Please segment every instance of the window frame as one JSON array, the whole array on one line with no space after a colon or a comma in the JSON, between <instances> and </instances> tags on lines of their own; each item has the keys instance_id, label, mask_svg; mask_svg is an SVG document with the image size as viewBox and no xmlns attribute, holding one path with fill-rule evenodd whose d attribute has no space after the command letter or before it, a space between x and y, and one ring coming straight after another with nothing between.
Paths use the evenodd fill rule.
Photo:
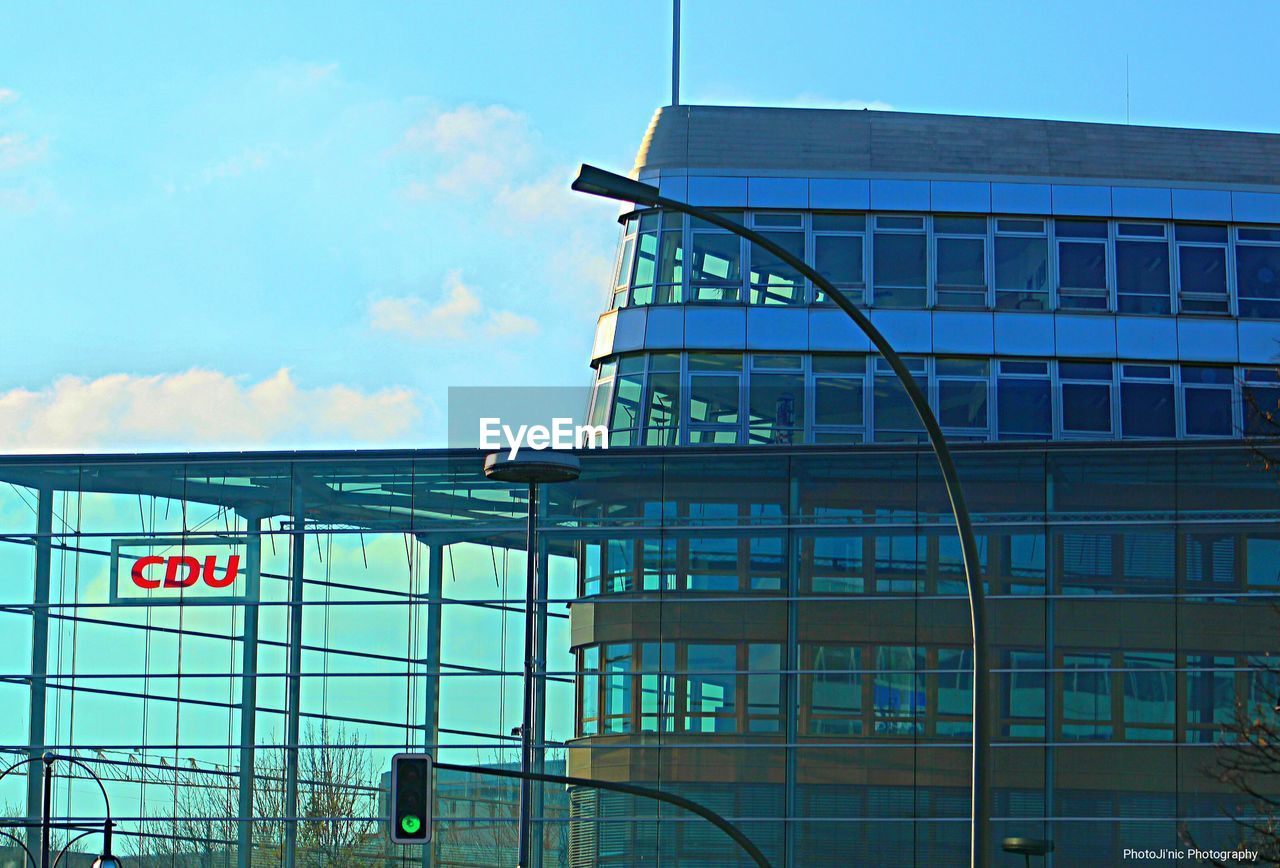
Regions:
<instances>
[{"instance_id":1,"label":"window frame","mask_svg":"<svg viewBox=\"0 0 1280 868\"><path fill-rule=\"evenodd\" d=\"M1053 310L1054 253L1051 235L1052 218L1047 216L999 216L992 223L992 268L991 281L994 292L993 309L997 311L1045 313ZM997 250L1000 238L1043 238L1045 250L1044 290L1031 290L1000 287L997 273L998 263ZM1000 299L1012 294L1033 295L1043 292L1043 306L1034 308L1017 306L1003 307ZM1038 222L1042 225L1038 232L1027 229L1001 229L1001 223L1019 223Z\"/></svg>"},{"instance_id":2,"label":"window frame","mask_svg":"<svg viewBox=\"0 0 1280 868\"><path fill-rule=\"evenodd\" d=\"M933 214L930 219L929 269L928 280L930 291L926 299L928 308L943 310L988 310L994 306L992 267L993 263L992 219L989 215ZM983 284L970 286L954 284L942 284L938 278L938 251L941 243L949 240L981 241L982 246ZM939 218L946 219L953 218L982 219L984 226L983 233L966 233L955 231L940 231L935 228ZM975 293L981 291L984 303L977 306L969 304L943 304L942 292Z\"/></svg>"},{"instance_id":3,"label":"window frame","mask_svg":"<svg viewBox=\"0 0 1280 868\"><path fill-rule=\"evenodd\" d=\"M1052 221L1051 242L1053 311L1060 310L1088 314L1115 312L1117 308L1115 293L1114 256L1115 221L1104 218L1067 218L1055 217ZM1061 244L1100 244L1104 250L1103 277L1104 287L1064 287L1061 268L1062 259ZM1103 224L1104 232L1101 237L1077 236L1060 236L1057 231L1061 223L1099 223ZM1063 290L1074 293L1086 293L1083 297L1102 298L1103 307L1082 307L1063 305Z\"/></svg>"},{"instance_id":4,"label":"window frame","mask_svg":"<svg viewBox=\"0 0 1280 868\"><path fill-rule=\"evenodd\" d=\"M871 275L867 282L870 295L870 307L894 310L921 310L930 308L931 294L930 280L932 271L933 249L931 241L929 213L912 213L887 212L871 214L872 224L868 231L868 253L871 265ZM880 300L881 284L876 273L876 235L919 236L924 242L923 283L921 287L885 284L883 289L909 292L921 291L922 304L900 304L886 305ZM920 220L920 228L890 227L880 227L881 219L896 219L907 218Z\"/></svg>"},{"instance_id":5,"label":"window frame","mask_svg":"<svg viewBox=\"0 0 1280 868\"><path fill-rule=\"evenodd\" d=\"M1177 315L1188 315L1218 317L1233 317L1235 308L1233 292L1235 261L1230 224L1192 221L1178 221L1172 224L1173 232L1171 233L1174 252L1171 262L1171 281L1177 288ZM1204 249L1221 251L1223 259L1223 294L1221 300L1225 307L1221 310L1188 310L1187 302L1218 300L1217 294L1184 291L1182 284L1182 251L1184 249ZM1224 241L1216 242L1178 239L1179 226L1219 226L1223 229Z\"/></svg>"}]
</instances>

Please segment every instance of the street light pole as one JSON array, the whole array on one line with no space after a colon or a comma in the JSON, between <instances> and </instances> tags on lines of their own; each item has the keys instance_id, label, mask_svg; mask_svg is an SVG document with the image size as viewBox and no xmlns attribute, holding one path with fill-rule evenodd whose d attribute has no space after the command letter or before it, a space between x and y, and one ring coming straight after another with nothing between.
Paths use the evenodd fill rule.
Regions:
<instances>
[{"instance_id":1,"label":"street light pole","mask_svg":"<svg viewBox=\"0 0 1280 868\"><path fill-rule=\"evenodd\" d=\"M939 424L924 395L900 357L880 331L837 287L804 261L770 239L723 215L663 196L655 186L584 164L572 186L574 190L617 200L681 212L724 229L773 254L805 276L852 319L894 371L924 426L941 471L961 544L971 621L973 664L971 766L971 822L970 865L978 868L985 860L989 806L987 706L988 674L984 609L985 597L976 540L954 461Z\"/></svg>"},{"instance_id":2,"label":"street light pole","mask_svg":"<svg viewBox=\"0 0 1280 868\"><path fill-rule=\"evenodd\" d=\"M522 709L517 860L517 868L531 868L542 863L542 847L531 848L532 805L533 801L532 782L538 777L534 769L535 735L539 740L539 751L543 734L534 732L535 712L535 682L542 676L545 697L545 661L538 658L540 636L545 633L545 596L539 593L539 549L537 535L539 486L576 480L581 472L580 461L572 454L536 450L533 457L511 457L502 451L486 457L484 468L486 478L509 483L524 483L528 485L526 541L526 580L524 632L524 655L522 689Z\"/></svg>"}]
</instances>

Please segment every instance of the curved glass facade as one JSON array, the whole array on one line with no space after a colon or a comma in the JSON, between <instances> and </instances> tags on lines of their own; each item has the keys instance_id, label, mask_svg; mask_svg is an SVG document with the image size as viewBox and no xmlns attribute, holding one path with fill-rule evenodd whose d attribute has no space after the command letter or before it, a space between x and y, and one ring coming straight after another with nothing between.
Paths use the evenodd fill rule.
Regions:
<instances>
[{"instance_id":1,"label":"curved glass facade","mask_svg":"<svg viewBox=\"0 0 1280 868\"><path fill-rule=\"evenodd\" d=\"M784 445L805 443L924 442L924 430L899 382L883 358L862 353L663 352L627 354L602 361L597 368L591 422L609 427L611 446L719 444ZM1263 411L1280 401L1280 378L1273 367L1006 358L911 356L904 358L950 441L1087 440L1201 438L1231 439L1269 435L1273 428Z\"/></svg>"},{"instance_id":2,"label":"curved glass facade","mask_svg":"<svg viewBox=\"0 0 1280 868\"><path fill-rule=\"evenodd\" d=\"M1244 224L1014 215L1006 216L859 212L722 210L721 214L756 229L828 277L854 301L872 308L1114 312L1147 315L1195 314L1280 319L1280 227ZM718 227L681 214L651 210L625 216L613 280L612 307L690 303L730 303L772 306L822 304L821 294L774 255Z\"/></svg>"}]
</instances>

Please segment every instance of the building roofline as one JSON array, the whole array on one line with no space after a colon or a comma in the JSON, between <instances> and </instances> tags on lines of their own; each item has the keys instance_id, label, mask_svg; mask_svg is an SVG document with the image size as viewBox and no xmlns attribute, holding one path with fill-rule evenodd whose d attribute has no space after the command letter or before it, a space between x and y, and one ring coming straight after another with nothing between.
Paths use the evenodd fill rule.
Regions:
<instances>
[{"instance_id":1,"label":"building roofline","mask_svg":"<svg viewBox=\"0 0 1280 868\"><path fill-rule=\"evenodd\" d=\"M635 172L718 170L730 169L768 174L876 176L938 176L1087 179L1107 178L1146 182L1275 187L1280 184L1280 134L1090 122L851 109L681 105L659 108L650 122L636 159Z\"/></svg>"}]
</instances>

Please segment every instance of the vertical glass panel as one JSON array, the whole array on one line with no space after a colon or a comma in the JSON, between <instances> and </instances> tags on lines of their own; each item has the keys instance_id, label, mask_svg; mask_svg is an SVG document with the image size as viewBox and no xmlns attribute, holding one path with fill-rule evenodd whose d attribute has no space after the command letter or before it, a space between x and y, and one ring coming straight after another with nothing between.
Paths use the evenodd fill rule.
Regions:
<instances>
[{"instance_id":1,"label":"vertical glass panel","mask_svg":"<svg viewBox=\"0 0 1280 868\"><path fill-rule=\"evenodd\" d=\"M607 733L631 732L632 728L632 646L628 643L605 644L603 651L602 732Z\"/></svg>"},{"instance_id":2,"label":"vertical glass panel","mask_svg":"<svg viewBox=\"0 0 1280 868\"><path fill-rule=\"evenodd\" d=\"M614 445L630 445L637 442L637 429L639 428L642 403L643 379L643 372L621 372L615 380L614 406L610 428L610 442ZM637 362L643 367L643 359L633 358L624 361Z\"/></svg>"},{"instance_id":3,"label":"vertical glass panel","mask_svg":"<svg viewBox=\"0 0 1280 868\"><path fill-rule=\"evenodd\" d=\"M863 552L863 537L859 535L840 535L836 536L820 536L805 540L802 546L802 569L806 575L802 576L806 581L801 584L814 594L838 594L861 593L865 586Z\"/></svg>"},{"instance_id":4,"label":"vertical glass panel","mask_svg":"<svg viewBox=\"0 0 1280 868\"><path fill-rule=\"evenodd\" d=\"M882 360L877 360L873 400L873 411L877 442L917 442L923 435L924 430L914 406L901 382ZM924 372L922 359L905 359L917 386L923 391L927 390L927 378Z\"/></svg>"},{"instance_id":5,"label":"vertical glass panel","mask_svg":"<svg viewBox=\"0 0 1280 868\"><path fill-rule=\"evenodd\" d=\"M1118 310L1123 313L1167 314L1171 312L1170 293L1170 274L1168 245L1165 241L1156 242L1125 240L1116 240L1116 259Z\"/></svg>"},{"instance_id":6,"label":"vertical glass panel","mask_svg":"<svg viewBox=\"0 0 1280 868\"><path fill-rule=\"evenodd\" d=\"M662 231L657 270L657 284L654 295L654 302L661 304L681 303L682 299L682 283L684 274L683 251L683 231L679 229Z\"/></svg>"},{"instance_id":7,"label":"vertical glass panel","mask_svg":"<svg viewBox=\"0 0 1280 868\"><path fill-rule=\"evenodd\" d=\"M1137 382L1125 381L1121 385L1121 403L1122 435L1128 437L1142 437L1173 438L1175 434L1174 403L1174 389L1172 383Z\"/></svg>"},{"instance_id":8,"label":"vertical glass panel","mask_svg":"<svg viewBox=\"0 0 1280 868\"><path fill-rule=\"evenodd\" d=\"M804 282L799 272L772 252L753 244L751 248L751 304L798 304L804 300ZM791 232L762 232L764 236L797 258L804 260L805 237L803 233Z\"/></svg>"},{"instance_id":9,"label":"vertical glass panel","mask_svg":"<svg viewBox=\"0 0 1280 868\"><path fill-rule=\"evenodd\" d=\"M973 663L971 650L942 648L938 650L937 675L936 734L941 737L967 736L971 733L972 707Z\"/></svg>"},{"instance_id":10,"label":"vertical glass panel","mask_svg":"<svg viewBox=\"0 0 1280 868\"><path fill-rule=\"evenodd\" d=\"M1055 230L1058 241L1059 306L1065 309L1090 310L1105 310L1108 306L1107 281L1107 225L1105 221L1074 221L1060 220L1055 222Z\"/></svg>"},{"instance_id":11,"label":"vertical glass panel","mask_svg":"<svg viewBox=\"0 0 1280 868\"><path fill-rule=\"evenodd\" d=\"M1066 654L1063 659L1062 692L1063 739L1106 739L1112 736L1112 712L1110 658L1105 654Z\"/></svg>"},{"instance_id":12,"label":"vertical glass panel","mask_svg":"<svg viewBox=\"0 0 1280 868\"><path fill-rule=\"evenodd\" d=\"M599 668L599 646L590 646L582 650L580 667L583 673L579 678L580 687L581 717L580 730L584 736L599 732L599 680L597 675Z\"/></svg>"},{"instance_id":13,"label":"vertical glass panel","mask_svg":"<svg viewBox=\"0 0 1280 868\"><path fill-rule=\"evenodd\" d=\"M1236 251L1237 282L1239 301L1239 313L1241 317L1272 318L1280 317L1280 246L1237 244Z\"/></svg>"},{"instance_id":14,"label":"vertical glass panel","mask_svg":"<svg viewBox=\"0 0 1280 868\"><path fill-rule=\"evenodd\" d=\"M1224 736L1223 725L1233 721L1235 710L1235 673L1229 668L1235 665L1235 659L1229 656L1191 655L1187 656L1186 690L1187 722L1187 741L1195 743L1208 743L1221 740Z\"/></svg>"},{"instance_id":15,"label":"vertical glass panel","mask_svg":"<svg viewBox=\"0 0 1280 868\"><path fill-rule=\"evenodd\" d=\"M1047 680L1044 653L1032 651L1009 651L1007 658L1007 666L1010 671L1000 678L1007 686L1002 693L1003 733L1011 738L1043 738L1045 730Z\"/></svg>"},{"instance_id":16,"label":"vertical glass panel","mask_svg":"<svg viewBox=\"0 0 1280 868\"><path fill-rule=\"evenodd\" d=\"M938 305L945 307L986 307L986 238L936 237L935 241L936 255L936 284Z\"/></svg>"},{"instance_id":17,"label":"vertical glass panel","mask_svg":"<svg viewBox=\"0 0 1280 868\"><path fill-rule=\"evenodd\" d=\"M690 375L690 419L692 424L708 424L727 425L736 424L738 420L739 388L739 378L696 373Z\"/></svg>"},{"instance_id":18,"label":"vertical glass panel","mask_svg":"<svg viewBox=\"0 0 1280 868\"><path fill-rule=\"evenodd\" d=\"M999 437L1007 439L1046 438L1052 433L1052 414L1050 381L1046 370L1042 376L1015 377L1006 375L1006 366L1002 364L1001 375L997 382L998 420Z\"/></svg>"},{"instance_id":19,"label":"vertical glass panel","mask_svg":"<svg viewBox=\"0 0 1280 868\"><path fill-rule=\"evenodd\" d=\"M829 645L819 645L813 647L813 674L805 677L809 688L806 692L809 700L808 734L841 736L860 735L863 730L862 712L863 708L861 664L861 649L856 647Z\"/></svg>"},{"instance_id":20,"label":"vertical glass panel","mask_svg":"<svg viewBox=\"0 0 1280 868\"><path fill-rule=\"evenodd\" d=\"M628 237L624 241L620 251L614 283L615 286L625 286L631 273L631 266L635 243L634 237Z\"/></svg>"},{"instance_id":21,"label":"vertical glass panel","mask_svg":"<svg viewBox=\"0 0 1280 868\"><path fill-rule=\"evenodd\" d=\"M1063 382L1061 387L1062 405L1062 426L1064 431L1073 432L1105 434L1111 432L1111 388L1109 384Z\"/></svg>"},{"instance_id":22,"label":"vertical glass panel","mask_svg":"<svg viewBox=\"0 0 1280 868\"><path fill-rule=\"evenodd\" d=\"M761 733L779 732L781 727L781 648L777 643L752 643L747 646L748 674L746 678L747 702L747 731Z\"/></svg>"},{"instance_id":23,"label":"vertical glass panel","mask_svg":"<svg viewBox=\"0 0 1280 868\"><path fill-rule=\"evenodd\" d=\"M823 276L838 286L847 285L861 286L864 282L863 271L864 252L862 235L816 235L814 239L815 249L815 269Z\"/></svg>"},{"instance_id":24,"label":"vertical glass panel","mask_svg":"<svg viewBox=\"0 0 1280 868\"><path fill-rule=\"evenodd\" d=\"M997 307L1002 309L1025 310L1044 310L1048 308L1048 263L1047 240L1041 237L1009 236L997 235L995 242L995 278L997 293Z\"/></svg>"},{"instance_id":25,"label":"vertical glass panel","mask_svg":"<svg viewBox=\"0 0 1280 868\"><path fill-rule=\"evenodd\" d=\"M1249 369L1245 371L1242 396L1245 436L1275 436L1280 430L1280 418L1276 417L1280 406L1280 378L1276 371L1268 369Z\"/></svg>"},{"instance_id":26,"label":"vertical glass panel","mask_svg":"<svg viewBox=\"0 0 1280 868\"><path fill-rule=\"evenodd\" d=\"M923 232L916 234L876 232L874 242L874 305L881 307L921 308L925 306L927 280L927 240Z\"/></svg>"},{"instance_id":27,"label":"vertical glass panel","mask_svg":"<svg viewBox=\"0 0 1280 868\"><path fill-rule=\"evenodd\" d=\"M880 734L907 735L918 732L925 708L924 678L921 672L923 668L923 656L920 650L909 646L881 646L877 649L876 670L872 684L876 732Z\"/></svg>"},{"instance_id":28,"label":"vertical glass panel","mask_svg":"<svg viewBox=\"0 0 1280 868\"><path fill-rule=\"evenodd\" d=\"M814 378L814 420L816 426L861 426L863 422L863 384L861 378L847 377L824 377Z\"/></svg>"},{"instance_id":29,"label":"vertical glass panel","mask_svg":"<svg viewBox=\"0 0 1280 868\"><path fill-rule=\"evenodd\" d=\"M705 232L693 232L692 259L690 278L692 299L698 301L739 301L739 285L742 279L741 264L741 242L737 236L725 233Z\"/></svg>"},{"instance_id":30,"label":"vertical glass panel","mask_svg":"<svg viewBox=\"0 0 1280 868\"><path fill-rule=\"evenodd\" d=\"M640 730L644 732L670 732L675 729L676 715L675 645L669 642L646 642L641 644L640 709Z\"/></svg>"},{"instance_id":31,"label":"vertical glass panel","mask_svg":"<svg viewBox=\"0 0 1280 868\"><path fill-rule=\"evenodd\" d=\"M1251 531L1245 543L1246 579L1249 587L1266 588L1280 588L1280 537Z\"/></svg>"},{"instance_id":32,"label":"vertical glass panel","mask_svg":"<svg viewBox=\"0 0 1280 868\"><path fill-rule=\"evenodd\" d=\"M1226 247L1187 246L1179 244L1179 267L1180 293L1182 310L1190 312L1225 313L1227 308Z\"/></svg>"},{"instance_id":33,"label":"vertical glass panel","mask_svg":"<svg viewBox=\"0 0 1280 868\"><path fill-rule=\"evenodd\" d=\"M985 375L986 362L977 363L982 369L981 378L963 379L944 376L944 360L938 360L939 423L945 427L980 429L985 432L988 425L987 405L988 391L988 382Z\"/></svg>"},{"instance_id":34,"label":"vertical glass panel","mask_svg":"<svg viewBox=\"0 0 1280 868\"><path fill-rule=\"evenodd\" d=\"M1192 436L1231 436L1234 429L1232 388L1234 380L1234 372L1231 368L1185 365L1180 369L1184 401L1184 431Z\"/></svg>"},{"instance_id":35,"label":"vertical glass panel","mask_svg":"<svg viewBox=\"0 0 1280 868\"><path fill-rule=\"evenodd\" d=\"M647 445L675 445L679 443L680 375L678 370L660 373L652 373L649 378L644 441Z\"/></svg>"},{"instance_id":36,"label":"vertical glass panel","mask_svg":"<svg viewBox=\"0 0 1280 868\"><path fill-rule=\"evenodd\" d=\"M802 440L804 418L804 377L802 373L787 374L779 373L752 373L750 380L750 407L749 430L750 442L757 443L789 444Z\"/></svg>"},{"instance_id":37,"label":"vertical glass panel","mask_svg":"<svg viewBox=\"0 0 1280 868\"><path fill-rule=\"evenodd\" d=\"M686 731L710 733L718 732L731 733L737 729L736 712L736 645L690 643L687 647L687 685L684 727Z\"/></svg>"},{"instance_id":38,"label":"vertical glass panel","mask_svg":"<svg viewBox=\"0 0 1280 868\"><path fill-rule=\"evenodd\" d=\"M1176 692L1173 653L1126 653L1124 657L1124 708L1125 738L1136 740L1172 740L1175 717Z\"/></svg>"}]
</instances>

